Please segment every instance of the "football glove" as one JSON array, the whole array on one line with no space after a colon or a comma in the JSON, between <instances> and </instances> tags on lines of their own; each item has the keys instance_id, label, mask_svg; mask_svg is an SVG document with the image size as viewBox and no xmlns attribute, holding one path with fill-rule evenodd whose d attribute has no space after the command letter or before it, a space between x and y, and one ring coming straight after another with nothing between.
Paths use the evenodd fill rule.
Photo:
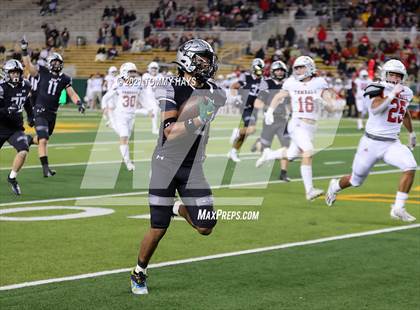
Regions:
<instances>
[{"instance_id":1,"label":"football glove","mask_svg":"<svg viewBox=\"0 0 420 310\"><path fill-rule=\"evenodd\" d=\"M40 114L46 111L47 110L43 107L39 106L35 106L35 107L34 109L36 114Z\"/></svg>"},{"instance_id":2,"label":"football glove","mask_svg":"<svg viewBox=\"0 0 420 310\"><path fill-rule=\"evenodd\" d=\"M390 98L394 98L400 94L400 93L404 91L404 86L400 84L397 84L393 89L391 92L388 97Z\"/></svg>"},{"instance_id":3,"label":"football glove","mask_svg":"<svg viewBox=\"0 0 420 310\"><path fill-rule=\"evenodd\" d=\"M7 110L9 114L9 115L18 113L20 109L19 108L17 105L12 104L12 105L7 108Z\"/></svg>"},{"instance_id":4,"label":"football glove","mask_svg":"<svg viewBox=\"0 0 420 310\"><path fill-rule=\"evenodd\" d=\"M414 148L416 145L416 134L414 131L409 133L409 139L408 144L411 149L415 149Z\"/></svg>"},{"instance_id":5,"label":"football glove","mask_svg":"<svg viewBox=\"0 0 420 310\"><path fill-rule=\"evenodd\" d=\"M84 114L86 109L84 105L81 101L79 101L75 104L77 104L79 113Z\"/></svg>"},{"instance_id":6,"label":"football glove","mask_svg":"<svg viewBox=\"0 0 420 310\"><path fill-rule=\"evenodd\" d=\"M206 96L207 97L201 98L201 99L199 103L199 116L198 116L200 120L203 124L210 122L214 119L216 110L215 107L214 100Z\"/></svg>"},{"instance_id":7,"label":"football glove","mask_svg":"<svg viewBox=\"0 0 420 310\"><path fill-rule=\"evenodd\" d=\"M24 38L23 37L20 43L21 43L21 48L23 56L26 56L27 55L28 45L28 41Z\"/></svg>"},{"instance_id":8,"label":"football glove","mask_svg":"<svg viewBox=\"0 0 420 310\"><path fill-rule=\"evenodd\" d=\"M272 125L274 122L274 109L270 107L269 107L265 113L264 112L264 116L265 124L268 125Z\"/></svg>"}]
</instances>

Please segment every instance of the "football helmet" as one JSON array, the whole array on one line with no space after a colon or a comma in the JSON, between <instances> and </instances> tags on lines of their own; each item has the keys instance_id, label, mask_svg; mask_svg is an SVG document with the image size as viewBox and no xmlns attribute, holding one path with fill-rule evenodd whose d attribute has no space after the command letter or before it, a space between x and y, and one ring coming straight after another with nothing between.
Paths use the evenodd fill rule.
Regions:
<instances>
[{"instance_id":1,"label":"football helmet","mask_svg":"<svg viewBox=\"0 0 420 310\"><path fill-rule=\"evenodd\" d=\"M5 80L8 82L14 83L18 83L22 81L23 79L23 72L24 70L22 65L21 62L15 59L9 59L3 66L3 70L5 74ZM15 71L19 72L19 77L11 77L10 74L12 72L17 72Z\"/></svg>"},{"instance_id":2,"label":"football helmet","mask_svg":"<svg viewBox=\"0 0 420 310\"><path fill-rule=\"evenodd\" d=\"M384 82L395 84L395 82L392 82L388 80L388 73L390 72L399 74L402 76L401 83L404 83L407 77L407 72L405 67L403 63L400 61L396 59L391 59L386 62L383 66L381 70L381 80Z\"/></svg>"},{"instance_id":3,"label":"football helmet","mask_svg":"<svg viewBox=\"0 0 420 310\"><path fill-rule=\"evenodd\" d=\"M159 64L156 62L152 62L148 65L147 69L149 74L154 74L158 73L159 69Z\"/></svg>"},{"instance_id":4,"label":"football helmet","mask_svg":"<svg viewBox=\"0 0 420 310\"><path fill-rule=\"evenodd\" d=\"M261 76L263 73L263 71L265 64L263 60L264 59L258 58L254 58L252 62L251 71L252 73L258 76Z\"/></svg>"},{"instance_id":5,"label":"football helmet","mask_svg":"<svg viewBox=\"0 0 420 310\"><path fill-rule=\"evenodd\" d=\"M136 66L134 63L130 62L125 62L127 63L123 63L120 68L120 76L125 79L136 76L138 71ZM134 72L135 74L135 75L133 74Z\"/></svg>"},{"instance_id":6,"label":"football helmet","mask_svg":"<svg viewBox=\"0 0 420 310\"><path fill-rule=\"evenodd\" d=\"M293 66L293 74L297 80L301 81L308 77L310 77L314 75L316 71L316 67L314 62L312 58L308 56L300 56L294 61ZM305 73L298 75L296 71L295 72L296 67L302 66L306 67Z\"/></svg>"},{"instance_id":7,"label":"football helmet","mask_svg":"<svg viewBox=\"0 0 420 310\"><path fill-rule=\"evenodd\" d=\"M360 71L359 74L359 78L363 79L367 79L368 78L368 74L367 70L364 69Z\"/></svg>"},{"instance_id":8,"label":"football helmet","mask_svg":"<svg viewBox=\"0 0 420 310\"><path fill-rule=\"evenodd\" d=\"M175 63L178 65L178 69L182 72L186 72L190 74L201 82L205 82L206 81L214 76L218 68L217 57L215 54L213 49L209 43L201 39L193 39L188 41L181 45L178 49Z\"/></svg>"},{"instance_id":9,"label":"football helmet","mask_svg":"<svg viewBox=\"0 0 420 310\"><path fill-rule=\"evenodd\" d=\"M114 77L117 73L118 75L118 70L115 66L111 66L108 70L108 74L110 75L114 75Z\"/></svg>"},{"instance_id":10,"label":"football helmet","mask_svg":"<svg viewBox=\"0 0 420 310\"><path fill-rule=\"evenodd\" d=\"M62 57L59 53L53 52L52 54L47 57L47 65L49 69L49 70L54 72L59 73L62 71L64 63L64 61Z\"/></svg>"},{"instance_id":11,"label":"football helmet","mask_svg":"<svg viewBox=\"0 0 420 310\"><path fill-rule=\"evenodd\" d=\"M270 73L271 77L275 79L282 80L286 78L288 73L288 69L285 63L281 61L276 61L272 63L270 67ZM284 72L282 76L277 76L274 72L279 69L280 69Z\"/></svg>"}]
</instances>

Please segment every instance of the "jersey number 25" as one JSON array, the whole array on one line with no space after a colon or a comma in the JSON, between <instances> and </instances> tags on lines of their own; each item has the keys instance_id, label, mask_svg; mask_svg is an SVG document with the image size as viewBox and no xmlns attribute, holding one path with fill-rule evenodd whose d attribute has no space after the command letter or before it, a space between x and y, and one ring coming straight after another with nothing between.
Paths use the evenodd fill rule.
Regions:
<instances>
[{"instance_id":1,"label":"jersey number 25","mask_svg":"<svg viewBox=\"0 0 420 310\"><path fill-rule=\"evenodd\" d=\"M401 123L405 114L406 110L406 101L398 99L399 98L394 98L391 102L391 104L396 105L390 109L388 113L388 116L387 121L391 123Z\"/></svg>"}]
</instances>

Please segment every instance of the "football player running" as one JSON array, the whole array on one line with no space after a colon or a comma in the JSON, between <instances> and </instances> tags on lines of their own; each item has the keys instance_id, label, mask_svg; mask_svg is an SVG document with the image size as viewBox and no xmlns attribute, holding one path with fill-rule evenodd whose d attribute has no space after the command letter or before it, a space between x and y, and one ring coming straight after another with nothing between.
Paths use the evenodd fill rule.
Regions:
<instances>
[{"instance_id":1,"label":"football player running","mask_svg":"<svg viewBox=\"0 0 420 310\"><path fill-rule=\"evenodd\" d=\"M364 136L360 140L353 162L351 175L344 176L340 179L331 179L326 196L326 202L328 206L332 206L336 199L337 193L344 189L352 186L357 187L363 184L373 166L381 159L388 164L399 168L402 172L394 203L391 207L390 214L391 218L409 222L417 220L405 210L405 203L414 180L417 163L410 149L401 143L399 139L402 124L406 127L409 133L409 146L414 149L416 142L416 136L413 128L410 114L406 110L413 97L413 93L409 87L403 85L407 75L406 68L400 60L392 59L384 64L381 71L381 82L376 82L367 86L364 95L369 98L369 115Z\"/></svg>"},{"instance_id":2,"label":"football player running","mask_svg":"<svg viewBox=\"0 0 420 310\"><path fill-rule=\"evenodd\" d=\"M155 91L157 84L162 83L163 79L163 75L159 73L159 66L157 62L151 62L147 68L147 72L143 74L142 79L142 85L144 90L142 94L142 99L141 99L143 106L153 111L152 124L152 133L157 135L159 132L159 107L158 103L155 98Z\"/></svg>"},{"instance_id":3,"label":"football player running","mask_svg":"<svg viewBox=\"0 0 420 310\"><path fill-rule=\"evenodd\" d=\"M263 121L263 128L260 136L254 144L252 151L258 150L263 153L266 149L270 149L275 135L277 136L284 151L290 146L290 138L286 131L288 116L289 118L289 108L287 104L278 105L278 106L274 112L274 124L268 125ZM270 78L264 80L256 102L257 105L264 105L266 110L269 106L274 96L281 88L285 79L287 78L288 70L286 64L281 61L274 61L270 67ZM279 179L286 182L290 181L287 175L287 171L288 161L286 156L282 156L280 164L281 168Z\"/></svg>"},{"instance_id":4,"label":"football player running","mask_svg":"<svg viewBox=\"0 0 420 310\"><path fill-rule=\"evenodd\" d=\"M82 102L72 86L72 79L67 75L62 72L64 62L61 55L54 52L47 59L47 67L41 66L34 66L28 54L28 43L24 38L21 42L22 58L24 64L29 70L30 75L34 77L38 76L37 95L36 101L34 107L36 135L33 142L38 145L38 154L42 166L44 178L53 176L56 172L50 169L48 161L48 150L47 152L48 141L54 130L57 115L57 111L59 107L59 100L62 90L66 90L67 94L78 107L79 113L85 113L85 108Z\"/></svg>"},{"instance_id":5,"label":"football player running","mask_svg":"<svg viewBox=\"0 0 420 310\"><path fill-rule=\"evenodd\" d=\"M31 93L31 86L29 81L23 79L23 66L18 60L12 59L6 62L3 67L3 71L5 74L5 79L0 82L0 149L6 141L16 149L17 153L14 158L11 171L8 175L7 180L10 185L13 192L17 195L21 195L21 190L16 178L24 163L28 154L31 136L24 134L23 119L22 112L24 108L27 114L28 124L32 127L34 126L33 113L29 98Z\"/></svg>"},{"instance_id":6,"label":"football player running","mask_svg":"<svg viewBox=\"0 0 420 310\"><path fill-rule=\"evenodd\" d=\"M300 169L306 194L306 199L311 201L323 194L323 190L319 189L313 187L312 172L312 159L314 151L314 147L313 142L317 127L317 120L322 106L328 111L332 111L336 110L333 91L329 89L326 80L323 78L315 76L316 69L314 61L309 56L300 56L295 61L293 65L293 75L286 80L283 85L281 90L275 95L265 115L265 121L268 126L274 123L274 112L279 104L284 104L284 100L290 95L291 101L292 116L288 126L288 131L291 137L291 143L286 155L289 160L302 156L302 160ZM264 161L271 160L285 156L283 148L277 151L271 151L267 149L258 160L257 165L261 165Z\"/></svg>"},{"instance_id":7,"label":"football player running","mask_svg":"<svg viewBox=\"0 0 420 310\"><path fill-rule=\"evenodd\" d=\"M363 118L366 116L367 112L367 108L363 95L366 88L372 81L368 76L368 72L365 70L361 70L359 74L359 77L355 79L354 84L354 94L356 102L356 106L358 114L357 125L358 130L362 130L364 126L363 123Z\"/></svg>"},{"instance_id":8,"label":"football player running","mask_svg":"<svg viewBox=\"0 0 420 310\"><path fill-rule=\"evenodd\" d=\"M104 81L104 87L106 91L107 92L113 89L117 81L118 75L118 70L115 66L111 66L108 70L108 74L105 76ZM103 112L103 116L106 121L107 121L106 125L109 127L114 128L114 123L115 123L113 114L113 110L115 107L115 103L111 103L111 105L106 107L104 99L101 102L101 107Z\"/></svg>"},{"instance_id":9,"label":"football player running","mask_svg":"<svg viewBox=\"0 0 420 310\"><path fill-rule=\"evenodd\" d=\"M211 79L217 71L217 58L211 46L206 41L199 39L191 39L178 48L176 62L178 66L179 75L157 89L156 93L162 112L162 120L158 142L152 158L152 170L149 191L150 217L151 228L144 237L140 248L137 265L131 274L131 289L134 294L148 294L148 289L146 284L147 266L155 250L170 224L172 216L176 214L185 218L188 223L202 235L209 235L216 224L216 219L200 218L199 214L203 212L209 214L213 213L213 198L211 189L204 175L203 164L205 157L205 148L209 137L210 123L214 118L219 107L225 103L226 97L224 90L220 89ZM183 201L174 203L176 190ZM193 105L195 112L187 111L188 107Z\"/></svg>"},{"instance_id":10,"label":"football player running","mask_svg":"<svg viewBox=\"0 0 420 310\"><path fill-rule=\"evenodd\" d=\"M137 113L148 115L151 111L141 108L140 98L142 89L141 82L136 65L130 62L128 62L121 65L120 70L120 74L114 88L106 93L103 98L104 106L111 106L115 103L115 108L112 113L115 122L114 126L120 138L120 151L124 162L128 171L135 171L135 166L130 158L129 141L134 125L135 119Z\"/></svg>"},{"instance_id":11,"label":"football player running","mask_svg":"<svg viewBox=\"0 0 420 310\"><path fill-rule=\"evenodd\" d=\"M251 72L247 72L241 76L237 82L233 83L230 87L230 96L228 96L230 103L237 105L242 109L242 120L239 128L235 128L233 131L231 140L233 144L232 150L228 153L228 157L235 162L240 162L240 158L238 157L238 153L247 136L253 134L256 130L256 125L258 109L254 108L254 104L260 90L261 84L263 80L263 70L265 65L263 60L259 58L256 58L252 61Z\"/></svg>"}]
</instances>

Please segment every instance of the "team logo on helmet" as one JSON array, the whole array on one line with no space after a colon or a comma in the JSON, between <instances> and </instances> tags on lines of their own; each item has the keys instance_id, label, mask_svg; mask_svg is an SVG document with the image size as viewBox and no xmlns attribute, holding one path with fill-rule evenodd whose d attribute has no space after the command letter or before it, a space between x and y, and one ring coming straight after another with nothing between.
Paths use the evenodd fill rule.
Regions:
<instances>
[{"instance_id":1,"label":"team logo on helmet","mask_svg":"<svg viewBox=\"0 0 420 310\"><path fill-rule=\"evenodd\" d=\"M213 77L218 69L217 58L210 44L203 40L199 39L193 39L185 43L178 48L177 55L175 63L177 64L180 71L189 73L200 81L204 82Z\"/></svg>"},{"instance_id":2,"label":"team logo on helmet","mask_svg":"<svg viewBox=\"0 0 420 310\"><path fill-rule=\"evenodd\" d=\"M21 62L15 59L11 59L6 62L3 66L3 70L6 76L5 75L5 80L12 83L17 83L23 80L23 70L24 72ZM18 72L19 76L17 77L13 76L12 78L11 74L13 72Z\"/></svg>"}]
</instances>

